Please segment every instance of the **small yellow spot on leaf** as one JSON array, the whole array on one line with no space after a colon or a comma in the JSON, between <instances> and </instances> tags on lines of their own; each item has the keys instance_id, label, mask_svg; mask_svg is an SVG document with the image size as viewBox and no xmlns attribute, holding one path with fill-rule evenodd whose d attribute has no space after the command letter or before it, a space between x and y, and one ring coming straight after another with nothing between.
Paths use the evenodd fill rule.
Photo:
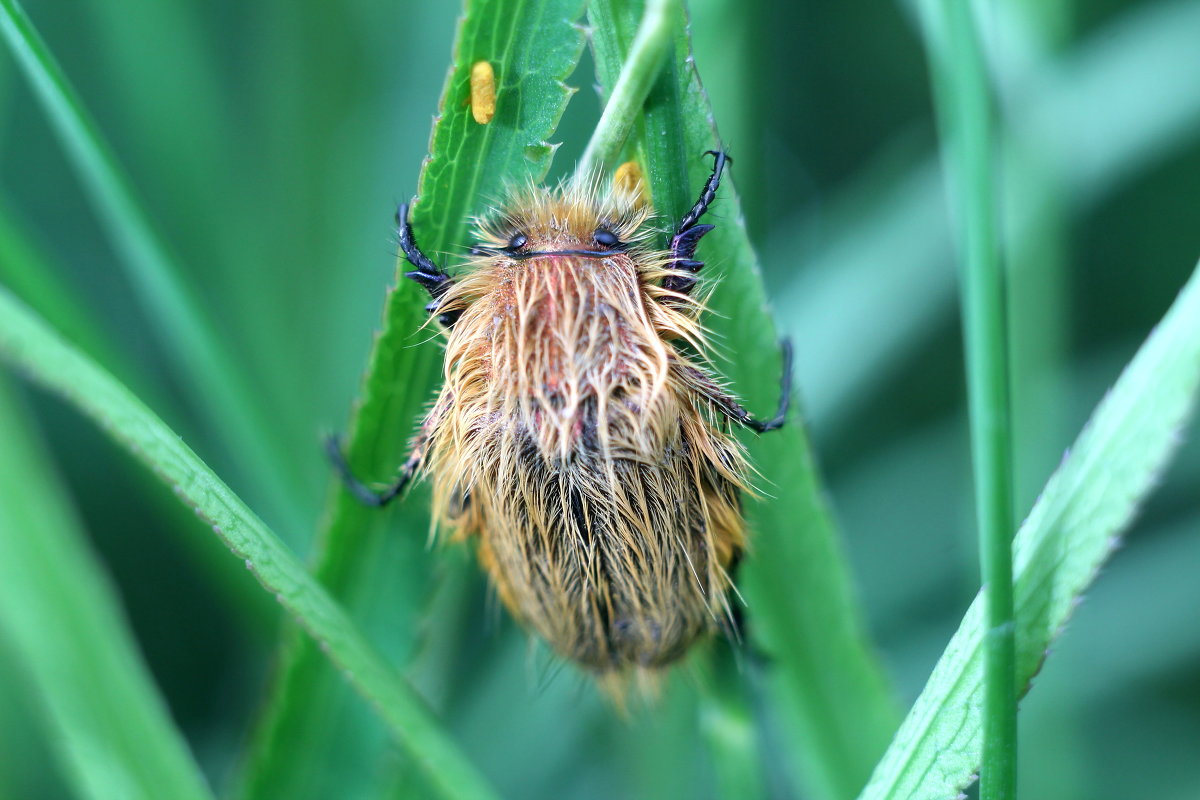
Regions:
<instances>
[{"instance_id":1,"label":"small yellow spot on leaf","mask_svg":"<svg viewBox=\"0 0 1200 800\"><path fill-rule=\"evenodd\" d=\"M629 161L620 165L615 172L613 180L613 191L619 193L630 195L634 200L636 205L640 206L645 204L643 175L640 165L635 161Z\"/></svg>"},{"instance_id":2,"label":"small yellow spot on leaf","mask_svg":"<svg viewBox=\"0 0 1200 800\"><path fill-rule=\"evenodd\" d=\"M478 124L487 124L493 118L495 111L496 88L494 71L489 61L479 61L472 66L470 81L470 104L473 117Z\"/></svg>"}]
</instances>

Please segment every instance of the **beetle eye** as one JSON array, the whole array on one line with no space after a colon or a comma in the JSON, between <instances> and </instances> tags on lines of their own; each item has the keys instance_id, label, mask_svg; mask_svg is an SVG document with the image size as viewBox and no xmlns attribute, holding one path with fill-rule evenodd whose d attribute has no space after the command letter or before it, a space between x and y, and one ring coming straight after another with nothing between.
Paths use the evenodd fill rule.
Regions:
<instances>
[{"instance_id":1,"label":"beetle eye","mask_svg":"<svg viewBox=\"0 0 1200 800\"><path fill-rule=\"evenodd\" d=\"M518 232L512 236L507 245L507 249L514 250L520 249L526 245L528 240L525 234Z\"/></svg>"},{"instance_id":2,"label":"beetle eye","mask_svg":"<svg viewBox=\"0 0 1200 800\"><path fill-rule=\"evenodd\" d=\"M594 240L599 244L606 247L613 247L621 243L617 236L606 228L601 227L596 230L594 234Z\"/></svg>"}]
</instances>

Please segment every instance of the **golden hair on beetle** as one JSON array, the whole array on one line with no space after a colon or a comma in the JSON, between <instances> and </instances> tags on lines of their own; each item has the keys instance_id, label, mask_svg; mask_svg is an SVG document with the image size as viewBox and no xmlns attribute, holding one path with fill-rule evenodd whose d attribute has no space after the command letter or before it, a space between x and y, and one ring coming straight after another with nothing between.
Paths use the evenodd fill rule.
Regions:
<instances>
[{"instance_id":1,"label":"golden hair on beetle","mask_svg":"<svg viewBox=\"0 0 1200 800\"><path fill-rule=\"evenodd\" d=\"M401 245L417 270L408 274L431 291L430 309L447 330L443 385L395 485L380 495L358 483L340 461L350 489L367 502L380 504L394 497L413 474L428 474L433 484L435 525L452 536L476 540L478 557L507 609L560 655L587 668L613 688L633 673L652 672L681 658L694 642L732 619L728 604L729 572L747 543L739 502L751 467L728 429L730 419L763 432L780 426L786 409L787 377L779 415L765 423L754 419L730 396L704 364L703 302L691 296L701 263L692 258L698 241L712 226L696 224L714 196L726 156L718 152L716 168L698 202L676 229L669 250L655 249L651 213L637 181L563 183L557 190L528 186L511 194L502 211L480 222L477 245L461 276L452 279L418 251L401 208Z\"/></svg>"}]
</instances>

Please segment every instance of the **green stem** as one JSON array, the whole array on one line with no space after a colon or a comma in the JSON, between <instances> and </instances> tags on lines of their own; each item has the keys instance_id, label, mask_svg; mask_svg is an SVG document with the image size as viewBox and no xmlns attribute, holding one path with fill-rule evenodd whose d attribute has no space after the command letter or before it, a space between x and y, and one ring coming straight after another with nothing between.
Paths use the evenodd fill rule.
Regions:
<instances>
[{"instance_id":1,"label":"green stem","mask_svg":"<svg viewBox=\"0 0 1200 800\"><path fill-rule=\"evenodd\" d=\"M223 439L227 452L236 454L238 463L247 463L247 476L270 487L273 506L291 525L299 526L287 486L299 486L299 480L284 480L295 459L272 457L263 437L272 427L263 420L257 392L252 390L239 366L230 357L181 278L185 271L153 228L115 156L58 63L17 0L0 0L0 31L39 100L84 185L151 320L160 329L172 351L170 361L178 376L199 400L195 406L209 415L209 429Z\"/></svg>"},{"instance_id":2,"label":"green stem","mask_svg":"<svg viewBox=\"0 0 1200 800\"><path fill-rule=\"evenodd\" d=\"M576 173L577 179L588 180L596 170L617 160L636 122L639 113L656 79L673 42L673 23L680 9L679 0L648 0L639 28L594 132L580 161Z\"/></svg>"},{"instance_id":3,"label":"green stem","mask_svg":"<svg viewBox=\"0 0 1200 800\"><path fill-rule=\"evenodd\" d=\"M489 798L495 795L442 729L418 695L404 682L288 548L157 416L113 377L65 341L7 292L0 288L0 356L36 382L64 397L148 466L212 527L214 532L312 636L345 677L372 706L390 728L395 738L425 770L430 782L450 798Z\"/></svg>"},{"instance_id":4,"label":"green stem","mask_svg":"<svg viewBox=\"0 0 1200 800\"><path fill-rule=\"evenodd\" d=\"M959 0L927 0L925 7L936 100L944 139L952 207L957 208L970 420L982 579L986 603L983 751L981 777L981 800L999 800L1016 796L1016 650L1012 576L1013 478L1006 312L1006 287L1000 248L995 168L995 139L991 92L980 44L968 4Z\"/></svg>"}]
</instances>

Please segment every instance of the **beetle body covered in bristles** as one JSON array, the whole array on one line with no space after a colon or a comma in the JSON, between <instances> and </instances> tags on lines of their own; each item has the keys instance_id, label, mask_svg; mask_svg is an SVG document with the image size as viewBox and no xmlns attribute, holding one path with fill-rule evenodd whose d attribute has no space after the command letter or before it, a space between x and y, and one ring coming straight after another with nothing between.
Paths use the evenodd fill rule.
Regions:
<instances>
[{"instance_id":1,"label":"beetle body covered in bristles","mask_svg":"<svg viewBox=\"0 0 1200 800\"><path fill-rule=\"evenodd\" d=\"M713 226L697 224L716 190L727 157L718 152L716 167L697 204L677 227L668 250L654 249L650 210L637 187L624 180L601 192L594 183L568 183L555 190L529 187L513 194L502 212L482 222L473 256L462 276L452 280L417 249L402 208L400 241L416 270L408 274L431 291L430 310L448 330L443 385L395 485L380 495L360 484L344 469L350 488L368 503L386 503L416 473L428 473L433 485L435 523L456 536L476 538L479 560L512 614L546 640L555 652L606 678L660 668L680 658L698 638L732 621L728 600L729 572L747 543L739 500L750 470L742 449L728 431L730 420L763 431L780 426L787 406L787 379L778 417L765 423L752 418L723 388L700 359L705 349L701 302L691 294L702 263L693 259L698 240Z\"/></svg>"}]
</instances>

